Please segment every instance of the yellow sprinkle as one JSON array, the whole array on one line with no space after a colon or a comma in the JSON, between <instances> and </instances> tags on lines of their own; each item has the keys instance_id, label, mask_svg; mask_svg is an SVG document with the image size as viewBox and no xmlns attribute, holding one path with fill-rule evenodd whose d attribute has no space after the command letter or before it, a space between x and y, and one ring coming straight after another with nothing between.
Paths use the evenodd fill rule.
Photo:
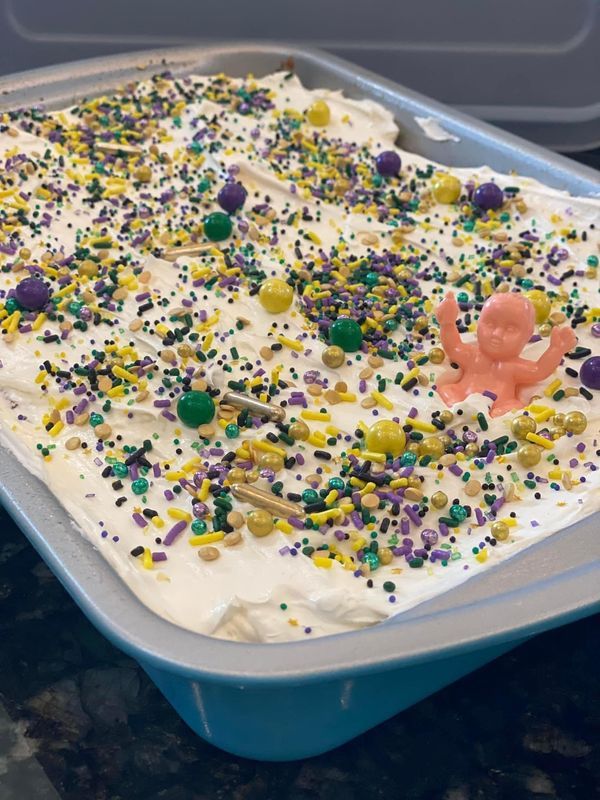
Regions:
<instances>
[{"instance_id":1,"label":"yellow sprinkle","mask_svg":"<svg viewBox=\"0 0 600 800\"><path fill-rule=\"evenodd\" d=\"M401 381L400 386L403 386L410 381L413 377L417 377L420 373L419 367L415 367L410 370L406 374Z\"/></svg>"},{"instance_id":2,"label":"yellow sprinkle","mask_svg":"<svg viewBox=\"0 0 600 800\"><path fill-rule=\"evenodd\" d=\"M280 519L275 523L275 527L279 530L287 534L291 533L295 530L291 524L287 522L287 520Z\"/></svg>"},{"instance_id":3,"label":"yellow sprinkle","mask_svg":"<svg viewBox=\"0 0 600 800\"><path fill-rule=\"evenodd\" d=\"M517 525L517 520L511 517L506 517L499 520L504 523L509 527L516 527Z\"/></svg>"},{"instance_id":4,"label":"yellow sprinkle","mask_svg":"<svg viewBox=\"0 0 600 800\"><path fill-rule=\"evenodd\" d=\"M319 526L323 524L330 519L336 519L341 516L342 512L339 508L335 508L320 512L309 515L309 517L313 523L315 523Z\"/></svg>"},{"instance_id":5,"label":"yellow sprinkle","mask_svg":"<svg viewBox=\"0 0 600 800\"><path fill-rule=\"evenodd\" d=\"M404 424L411 425L416 431L436 433L438 429L431 423L422 420L416 419L412 419L407 417Z\"/></svg>"},{"instance_id":6,"label":"yellow sprinkle","mask_svg":"<svg viewBox=\"0 0 600 800\"><path fill-rule=\"evenodd\" d=\"M386 455L365 450L362 453L362 457L366 460L374 461L377 463L385 463L386 459Z\"/></svg>"},{"instance_id":7,"label":"yellow sprinkle","mask_svg":"<svg viewBox=\"0 0 600 800\"><path fill-rule=\"evenodd\" d=\"M170 470L166 471L164 476L169 482L174 482L186 477L186 473L181 470Z\"/></svg>"},{"instance_id":8,"label":"yellow sprinkle","mask_svg":"<svg viewBox=\"0 0 600 800\"><path fill-rule=\"evenodd\" d=\"M113 387L106 392L107 396L111 397L124 396L125 392L125 385L121 384Z\"/></svg>"},{"instance_id":9,"label":"yellow sprinkle","mask_svg":"<svg viewBox=\"0 0 600 800\"><path fill-rule=\"evenodd\" d=\"M168 515L172 518L178 520L184 520L187 522L192 522L192 515L188 512L182 509L170 507L167 511Z\"/></svg>"},{"instance_id":10,"label":"yellow sprinkle","mask_svg":"<svg viewBox=\"0 0 600 800\"><path fill-rule=\"evenodd\" d=\"M326 437L319 431L313 431L306 440L314 446L319 448L325 445L326 441Z\"/></svg>"},{"instance_id":11,"label":"yellow sprinkle","mask_svg":"<svg viewBox=\"0 0 600 800\"><path fill-rule=\"evenodd\" d=\"M17 321L20 317L20 311L17 310L12 314L4 319L2 323L2 328L7 329L8 329L16 315L17 315Z\"/></svg>"},{"instance_id":12,"label":"yellow sprinkle","mask_svg":"<svg viewBox=\"0 0 600 800\"><path fill-rule=\"evenodd\" d=\"M359 492L362 497L366 494L372 493L376 488L376 484L373 482L367 482L365 486Z\"/></svg>"},{"instance_id":13,"label":"yellow sprinkle","mask_svg":"<svg viewBox=\"0 0 600 800\"><path fill-rule=\"evenodd\" d=\"M144 548L143 561L143 567L149 570L153 568L153 562L151 552L149 548Z\"/></svg>"},{"instance_id":14,"label":"yellow sprinkle","mask_svg":"<svg viewBox=\"0 0 600 800\"><path fill-rule=\"evenodd\" d=\"M164 323L160 323L156 325L155 324L155 329L164 339L170 333L169 329Z\"/></svg>"},{"instance_id":15,"label":"yellow sprinkle","mask_svg":"<svg viewBox=\"0 0 600 800\"><path fill-rule=\"evenodd\" d=\"M362 547L366 544L366 540L364 537L360 537L358 538L352 542L351 546L352 550L356 552L361 549L364 548Z\"/></svg>"},{"instance_id":16,"label":"yellow sprinkle","mask_svg":"<svg viewBox=\"0 0 600 800\"><path fill-rule=\"evenodd\" d=\"M328 569L332 568L333 560L325 557L314 557L312 560L315 566L322 568Z\"/></svg>"},{"instance_id":17,"label":"yellow sprinkle","mask_svg":"<svg viewBox=\"0 0 600 800\"><path fill-rule=\"evenodd\" d=\"M181 469L187 473L194 471L199 467L201 463L201 459L198 457L196 457L189 460L189 461L182 465Z\"/></svg>"},{"instance_id":18,"label":"yellow sprinkle","mask_svg":"<svg viewBox=\"0 0 600 800\"><path fill-rule=\"evenodd\" d=\"M13 313L10 319L10 322L7 328L8 333L13 333L17 331L21 315L21 312L18 310Z\"/></svg>"},{"instance_id":19,"label":"yellow sprinkle","mask_svg":"<svg viewBox=\"0 0 600 800\"><path fill-rule=\"evenodd\" d=\"M341 400L345 402L356 402L357 396L356 398L356 394L349 392L339 392L338 394Z\"/></svg>"},{"instance_id":20,"label":"yellow sprinkle","mask_svg":"<svg viewBox=\"0 0 600 800\"><path fill-rule=\"evenodd\" d=\"M408 480L405 478L397 478L390 481L390 488L394 490L397 488L406 487L408 484Z\"/></svg>"},{"instance_id":21,"label":"yellow sprinkle","mask_svg":"<svg viewBox=\"0 0 600 800\"><path fill-rule=\"evenodd\" d=\"M61 289L57 292L54 293L54 297L64 297L72 293L76 288L76 283L71 283Z\"/></svg>"},{"instance_id":22,"label":"yellow sprinkle","mask_svg":"<svg viewBox=\"0 0 600 800\"><path fill-rule=\"evenodd\" d=\"M32 330L39 330L45 321L46 319L46 314L40 312L32 324Z\"/></svg>"},{"instance_id":23,"label":"yellow sprinkle","mask_svg":"<svg viewBox=\"0 0 600 800\"><path fill-rule=\"evenodd\" d=\"M204 502L207 500L211 483L210 479L206 478L202 481L201 487L198 492L198 499Z\"/></svg>"},{"instance_id":24,"label":"yellow sprinkle","mask_svg":"<svg viewBox=\"0 0 600 800\"><path fill-rule=\"evenodd\" d=\"M562 384L562 380L557 378L553 381L545 388L543 393L547 397L551 397L559 389Z\"/></svg>"},{"instance_id":25,"label":"yellow sprinkle","mask_svg":"<svg viewBox=\"0 0 600 800\"><path fill-rule=\"evenodd\" d=\"M554 443L548 439L531 432L527 434L526 439L531 442L540 446L546 449L554 449Z\"/></svg>"},{"instance_id":26,"label":"yellow sprinkle","mask_svg":"<svg viewBox=\"0 0 600 800\"><path fill-rule=\"evenodd\" d=\"M196 546L213 543L221 540L225 537L223 532L212 532L214 533L209 533L190 537L188 541L191 546Z\"/></svg>"},{"instance_id":27,"label":"yellow sprinkle","mask_svg":"<svg viewBox=\"0 0 600 800\"><path fill-rule=\"evenodd\" d=\"M339 429L332 425L328 425L325 429L326 433L330 436L336 436L340 433Z\"/></svg>"},{"instance_id":28,"label":"yellow sprinkle","mask_svg":"<svg viewBox=\"0 0 600 800\"><path fill-rule=\"evenodd\" d=\"M33 381L37 384L41 384L48 377L48 373L44 370L39 372L38 373Z\"/></svg>"},{"instance_id":29,"label":"yellow sprinkle","mask_svg":"<svg viewBox=\"0 0 600 800\"><path fill-rule=\"evenodd\" d=\"M209 332L206 336L202 344L202 351L205 352L209 350L211 346L214 339L214 334L213 332Z\"/></svg>"},{"instance_id":30,"label":"yellow sprinkle","mask_svg":"<svg viewBox=\"0 0 600 800\"><path fill-rule=\"evenodd\" d=\"M358 429L365 433L368 431L368 426L362 421L358 421L357 426Z\"/></svg>"},{"instance_id":31,"label":"yellow sprinkle","mask_svg":"<svg viewBox=\"0 0 600 800\"><path fill-rule=\"evenodd\" d=\"M165 523L163 519L157 515L157 516L152 517L151 521L154 526L158 529L159 529L163 528Z\"/></svg>"},{"instance_id":32,"label":"yellow sprinkle","mask_svg":"<svg viewBox=\"0 0 600 800\"><path fill-rule=\"evenodd\" d=\"M59 420L59 421L54 424L52 428L48 431L49 435L53 437L57 436L62 430L64 426L63 422Z\"/></svg>"},{"instance_id":33,"label":"yellow sprinkle","mask_svg":"<svg viewBox=\"0 0 600 800\"><path fill-rule=\"evenodd\" d=\"M283 457L286 455L286 451L282 448L276 446L270 443L265 441L256 440L252 442L254 448L263 452L275 453Z\"/></svg>"},{"instance_id":34,"label":"yellow sprinkle","mask_svg":"<svg viewBox=\"0 0 600 800\"><path fill-rule=\"evenodd\" d=\"M485 550L482 550L475 556L477 561L480 563L484 563L487 559L488 557L488 553L487 549L483 549Z\"/></svg>"},{"instance_id":35,"label":"yellow sprinkle","mask_svg":"<svg viewBox=\"0 0 600 800\"><path fill-rule=\"evenodd\" d=\"M563 473L562 469L558 468L556 469L550 470L548 473L548 477L553 480L560 480L562 477Z\"/></svg>"},{"instance_id":36,"label":"yellow sprinkle","mask_svg":"<svg viewBox=\"0 0 600 800\"><path fill-rule=\"evenodd\" d=\"M324 499L324 501L326 505L330 505L337 500L339 492L335 489L332 489L327 495Z\"/></svg>"},{"instance_id":37,"label":"yellow sprinkle","mask_svg":"<svg viewBox=\"0 0 600 800\"><path fill-rule=\"evenodd\" d=\"M354 510L354 506L352 502L347 502L339 505L338 508L345 514L349 514Z\"/></svg>"},{"instance_id":38,"label":"yellow sprinkle","mask_svg":"<svg viewBox=\"0 0 600 800\"><path fill-rule=\"evenodd\" d=\"M304 346L299 342L279 334L276 340L281 344L297 352L304 352Z\"/></svg>"},{"instance_id":39,"label":"yellow sprinkle","mask_svg":"<svg viewBox=\"0 0 600 800\"><path fill-rule=\"evenodd\" d=\"M329 412L319 412L307 410L303 410L301 413L301 417L306 420L327 422L331 420L331 416Z\"/></svg>"},{"instance_id":40,"label":"yellow sprinkle","mask_svg":"<svg viewBox=\"0 0 600 800\"><path fill-rule=\"evenodd\" d=\"M113 366L112 371L115 376L132 383L138 383L138 376L119 366Z\"/></svg>"},{"instance_id":41,"label":"yellow sprinkle","mask_svg":"<svg viewBox=\"0 0 600 800\"><path fill-rule=\"evenodd\" d=\"M377 404L382 406L388 410L393 410L393 403L380 392L375 390L371 392L371 396L377 403Z\"/></svg>"}]
</instances>

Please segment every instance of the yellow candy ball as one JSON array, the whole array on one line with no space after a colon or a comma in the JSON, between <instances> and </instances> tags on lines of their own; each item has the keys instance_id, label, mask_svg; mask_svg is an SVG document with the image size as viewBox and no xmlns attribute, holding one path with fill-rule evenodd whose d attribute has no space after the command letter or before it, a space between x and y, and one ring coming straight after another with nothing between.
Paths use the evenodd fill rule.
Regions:
<instances>
[{"instance_id":1,"label":"yellow candy ball","mask_svg":"<svg viewBox=\"0 0 600 800\"><path fill-rule=\"evenodd\" d=\"M283 457L277 453L266 452L261 454L258 460L258 467L261 469L269 469L276 473L282 470L284 466Z\"/></svg>"},{"instance_id":2,"label":"yellow candy ball","mask_svg":"<svg viewBox=\"0 0 600 800\"><path fill-rule=\"evenodd\" d=\"M444 453L444 445L440 439L434 436L423 439L420 443L419 450L420 457L429 456L434 460L439 459Z\"/></svg>"},{"instance_id":3,"label":"yellow candy ball","mask_svg":"<svg viewBox=\"0 0 600 800\"><path fill-rule=\"evenodd\" d=\"M306 113L307 118L310 124L317 127L323 127L328 125L330 121L330 109L326 102L322 100L317 100L309 107Z\"/></svg>"},{"instance_id":4,"label":"yellow candy ball","mask_svg":"<svg viewBox=\"0 0 600 800\"><path fill-rule=\"evenodd\" d=\"M322 355L322 361L327 367L335 369L341 366L344 362L346 357L343 349L335 344L324 348Z\"/></svg>"},{"instance_id":5,"label":"yellow candy ball","mask_svg":"<svg viewBox=\"0 0 600 800\"><path fill-rule=\"evenodd\" d=\"M536 422L532 417L524 415L519 415L512 420L511 427L512 433L518 438L525 439L528 433L535 433L537 428Z\"/></svg>"},{"instance_id":6,"label":"yellow candy ball","mask_svg":"<svg viewBox=\"0 0 600 800\"><path fill-rule=\"evenodd\" d=\"M540 325L547 320L551 311L551 301L547 294L543 291L538 289L532 289L524 293L534 307L536 324Z\"/></svg>"},{"instance_id":7,"label":"yellow candy ball","mask_svg":"<svg viewBox=\"0 0 600 800\"><path fill-rule=\"evenodd\" d=\"M437 177L433 183L432 190L434 197L439 203L446 204L451 204L456 202L459 198L461 193L462 187L460 180L454 176L449 174L445 174Z\"/></svg>"},{"instance_id":8,"label":"yellow candy ball","mask_svg":"<svg viewBox=\"0 0 600 800\"><path fill-rule=\"evenodd\" d=\"M232 485L242 483L244 483L246 479L246 472L242 469L237 467L233 467L227 475L227 479L228 483Z\"/></svg>"},{"instance_id":9,"label":"yellow candy ball","mask_svg":"<svg viewBox=\"0 0 600 800\"><path fill-rule=\"evenodd\" d=\"M448 503L448 498L446 494L441 491L436 491L431 497L431 505L436 509L441 509L445 507Z\"/></svg>"},{"instance_id":10,"label":"yellow candy ball","mask_svg":"<svg viewBox=\"0 0 600 800\"><path fill-rule=\"evenodd\" d=\"M517 457L520 464L525 467L532 467L538 464L541 459L541 448L540 448L533 444L523 444L517 451Z\"/></svg>"},{"instance_id":11,"label":"yellow candy ball","mask_svg":"<svg viewBox=\"0 0 600 800\"><path fill-rule=\"evenodd\" d=\"M399 424L389 420L381 420L370 427L366 435L366 443L367 449L377 453L390 454L395 457L403 451L406 441L404 432Z\"/></svg>"},{"instance_id":12,"label":"yellow candy ball","mask_svg":"<svg viewBox=\"0 0 600 800\"><path fill-rule=\"evenodd\" d=\"M293 288L284 281L278 278L270 278L263 282L261 286L258 294L260 302L264 309L271 313L280 313L289 309L293 300Z\"/></svg>"},{"instance_id":13,"label":"yellow candy ball","mask_svg":"<svg viewBox=\"0 0 600 800\"><path fill-rule=\"evenodd\" d=\"M464 450L466 455L469 457L473 457L477 455L479 451L479 447L476 443L472 442L473 443L467 443Z\"/></svg>"},{"instance_id":14,"label":"yellow candy ball","mask_svg":"<svg viewBox=\"0 0 600 800\"><path fill-rule=\"evenodd\" d=\"M247 525L251 533L257 537L263 537L268 535L273 529L273 518L271 513L263 509L256 509L248 514L246 519Z\"/></svg>"},{"instance_id":15,"label":"yellow candy ball","mask_svg":"<svg viewBox=\"0 0 600 800\"><path fill-rule=\"evenodd\" d=\"M434 364L441 364L445 358L445 354L444 350L438 347L434 347L429 351L428 356L430 362Z\"/></svg>"},{"instance_id":16,"label":"yellow candy ball","mask_svg":"<svg viewBox=\"0 0 600 800\"><path fill-rule=\"evenodd\" d=\"M566 431L575 434L580 434L584 432L587 426L587 418L582 412L576 411L571 411L565 415L564 422L564 427Z\"/></svg>"},{"instance_id":17,"label":"yellow candy ball","mask_svg":"<svg viewBox=\"0 0 600 800\"><path fill-rule=\"evenodd\" d=\"M491 533L492 537L499 541L505 541L509 536L509 526L504 522L499 520L492 523L491 528Z\"/></svg>"},{"instance_id":18,"label":"yellow candy ball","mask_svg":"<svg viewBox=\"0 0 600 800\"><path fill-rule=\"evenodd\" d=\"M454 420L454 413L444 408L439 414L439 418L444 424L448 424Z\"/></svg>"},{"instance_id":19,"label":"yellow candy ball","mask_svg":"<svg viewBox=\"0 0 600 800\"><path fill-rule=\"evenodd\" d=\"M298 420L289 425L288 433L294 440L298 440L302 441L307 440L310 434L310 431L306 423L301 420Z\"/></svg>"}]
</instances>

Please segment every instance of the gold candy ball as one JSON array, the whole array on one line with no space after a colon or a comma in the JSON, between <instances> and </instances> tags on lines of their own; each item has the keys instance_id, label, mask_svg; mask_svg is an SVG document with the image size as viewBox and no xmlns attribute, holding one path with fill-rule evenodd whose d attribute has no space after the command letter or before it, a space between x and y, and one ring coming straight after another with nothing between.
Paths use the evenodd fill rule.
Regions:
<instances>
[{"instance_id":1,"label":"gold candy ball","mask_svg":"<svg viewBox=\"0 0 600 800\"><path fill-rule=\"evenodd\" d=\"M257 463L260 469L269 469L276 473L282 470L284 466L284 461L281 455L277 453L265 452L260 455Z\"/></svg>"},{"instance_id":2,"label":"gold candy ball","mask_svg":"<svg viewBox=\"0 0 600 800\"><path fill-rule=\"evenodd\" d=\"M453 441L449 435L442 433L437 436L438 440L443 444L444 450L449 447L453 444Z\"/></svg>"},{"instance_id":3,"label":"gold candy ball","mask_svg":"<svg viewBox=\"0 0 600 800\"><path fill-rule=\"evenodd\" d=\"M418 316L414 322L414 331L420 331L428 327L429 323L428 317L424 316Z\"/></svg>"},{"instance_id":4,"label":"gold candy ball","mask_svg":"<svg viewBox=\"0 0 600 800\"><path fill-rule=\"evenodd\" d=\"M309 107L306 113L307 118L310 124L317 127L322 127L327 126L330 121L330 109L327 103L322 100L317 100Z\"/></svg>"},{"instance_id":5,"label":"gold candy ball","mask_svg":"<svg viewBox=\"0 0 600 800\"><path fill-rule=\"evenodd\" d=\"M535 312L535 318L536 324L540 325L546 321L551 311L551 301L547 294L543 291L538 289L532 289L524 293L533 305Z\"/></svg>"},{"instance_id":6,"label":"gold candy ball","mask_svg":"<svg viewBox=\"0 0 600 800\"><path fill-rule=\"evenodd\" d=\"M442 509L447 505L448 501L448 497L444 492L440 491L436 491L430 498L431 504L434 508L438 509Z\"/></svg>"},{"instance_id":7,"label":"gold candy ball","mask_svg":"<svg viewBox=\"0 0 600 800\"><path fill-rule=\"evenodd\" d=\"M571 411L566 414L564 420L564 427L566 431L575 434L580 434L584 432L587 426L587 418L582 412L576 411Z\"/></svg>"},{"instance_id":8,"label":"gold candy ball","mask_svg":"<svg viewBox=\"0 0 600 800\"><path fill-rule=\"evenodd\" d=\"M386 565L390 564L393 559L393 554L391 549L387 547L380 547L377 554L379 558L380 565Z\"/></svg>"},{"instance_id":9,"label":"gold candy ball","mask_svg":"<svg viewBox=\"0 0 600 800\"><path fill-rule=\"evenodd\" d=\"M419 447L420 443L415 441L409 441L406 445L406 449L405 447L406 452L411 452L418 456L419 452Z\"/></svg>"},{"instance_id":10,"label":"gold candy ball","mask_svg":"<svg viewBox=\"0 0 600 800\"><path fill-rule=\"evenodd\" d=\"M538 331L539 335L545 338L551 335L552 327L549 323L543 323L538 327Z\"/></svg>"},{"instance_id":11,"label":"gold candy ball","mask_svg":"<svg viewBox=\"0 0 600 800\"><path fill-rule=\"evenodd\" d=\"M268 535L273 529L273 517L269 512L263 509L257 509L250 512L247 516L246 521L248 528L253 535L257 537L263 537Z\"/></svg>"},{"instance_id":12,"label":"gold candy ball","mask_svg":"<svg viewBox=\"0 0 600 800\"><path fill-rule=\"evenodd\" d=\"M517 451L517 457L520 464L525 467L532 467L538 464L541 459L541 448L533 444L522 444Z\"/></svg>"},{"instance_id":13,"label":"gold candy ball","mask_svg":"<svg viewBox=\"0 0 600 800\"><path fill-rule=\"evenodd\" d=\"M257 481L259 477L259 475L258 470L254 469L253 469L246 472L246 482L249 483L253 483Z\"/></svg>"},{"instance_id":14,"label":"gold candy ball","mask_svg":"<svg viewBox=\"0 0 600 800\"><path fill-rule=\"evenodd\" d=\"M428 355L429 361L433 364L440 364L444 361L445 357L445 353L443 349L438 347L434 347L429 351Z\"/></svg>"},{"instance_id":15,"label":"gold candy ball","mask_svg":"<svg viewBox=\"0 0 600 800\"><path fill-rule=\"evenodd\" d=\"M397 456L403 451L406 441L404 432L399 424L389 420L382 420L372 425L367 432L365 439L367 448L373 452Z\"/></svg>"},{"instance_id":16,"label":"gold candy ball","mask_svg":"<svg viewBox=\"0 0 600 800\"><path fill-rule=\"evenodd\" d=\"M476 443L472 442L466 444L464 449L466 456L473 457L477 455L479 451L479 447Z\"/></svg>"},{"instance_id":17,"label":"gold candy ball","mask_svg":"<svg viewBox=\"0 0 600 800\"><path fill-rule=\"evenodd\" d=\"M227 475L227 481L232 485L241 483L245 482L246 478L246 473L243 469L234 467L229 472Z\"/></svg>"},{"instance_id":18,"label":"gold candy ball","mask_svg":"<svg viewBox=\"0 0 600 800\"><path fill-rule=\"evenodd\" d=\"M456 202L459 198L461 193L462 187L460 180L455 176L448 174L444 174L437 177L434 181L432 187L432 191L433 195L438 202L444 204L451 204Z\"/></svg>"},{"instance_id":19,"label":"gold candy ball","mask_svg":"<svg viewBox=\"0 0 600 800\"><path fill-rule=\"evenodd\" d=\"M454 413L449 410L445 409L440 412L439 418L444 424L448 424L454 420Z\"/></svg>"},{"instance_id":20,"label":"gold candy ball","mask_svg":"<svg viewBox=\"0 0 600 800\"><path fill-rule=\"evenodd\" d=\"M425 456L429 456L434 460L439 459L444 453L445 447L438 437L432 436L422 440L419 445L419 454L421 457Z\"/></svg>"},{"instance_id":21,"label":"gold candy ball","mask_svg":"<svg viewBox=\"0 0 600 800\"><path fill-rule=\"evenodd\" d=\"M509 526L504 522L499 520L492 523L491 528L491 533L492 537L499 541L505 541L509 536Z\"/></svg>"},{"instance_id":22,"label":"gold candy ball","mask_svg":"<svg viewBox=\"0 0 600 800\"><path fill-rule=\"evenodd\" d=\"M325 365L326 366L334 369L340 367L344 362L346 357L343 349L336 345L332 345L325 348L322 353L322 360Z\"/></svg>"},{"instance_id":23,"label":"gold candy ball","mask_svg":"<svg viewBox=\"0 0 600 800\"><path fill-rule=\"evenodd\" d=\"M552 423L557 426L564 427L565 421L565 414L563 413L555 413L553 417L552 418Z\"/></svg>"},{"instance_id":24,"label":"gold candy ball","mask_svg":"<svg viewBox=\"0 0 600 800\"><path fill-rule=\"evenodd\" d=\"M548 427L548 431L552 439L556 439L560 438L565 435L567 431L563 426L556 425L552 425Z\"/></svg>"},{"instance_id":25,"label":"gold candy ball","mask_svg":"<svg viewBox=\"0 0 600 800\"><path fill-rule=\"evenodd\" d=\"M295 440L305 441L310 436L310 431L306 423L300 420L298 420L292 423L291 423L288 430L288 434Z\"/></svg>"},{"instance_id":26,"label":"gold candy ball","mask_svg":"<svg viewBox=\"0 0 600 800\"><path fill-rule=\"evenodd\" d=\"M408 487L415 489L421 489L422 484L418 476L414 475L410 475L407 480L408 484Z\"/></svg>"},{"instance_id":27,"label":"gold candy ball","mask_svg":"<svg viewBox=\"0 0 600 800\"><path fill-rule=\"evenodd\" d=\"M269 278L262 283L258 294L260 303L267 312L274 313L280 313L286 311L292 304L294 292L292 287L284 281L278 278Z\"/></svg>"},{"instance_id":28,"label":"gold candy ball","mask_svg":"<svg viewBox=\"0 0 600 800\"><path fill-rule=\"evenodd\" d=\"M518 438L525 439L528 433L535 433L537 428L536 422L532 417L524 415L519 415L512 420L511 427L512 433Z\"/></svg>"}]
</instances>

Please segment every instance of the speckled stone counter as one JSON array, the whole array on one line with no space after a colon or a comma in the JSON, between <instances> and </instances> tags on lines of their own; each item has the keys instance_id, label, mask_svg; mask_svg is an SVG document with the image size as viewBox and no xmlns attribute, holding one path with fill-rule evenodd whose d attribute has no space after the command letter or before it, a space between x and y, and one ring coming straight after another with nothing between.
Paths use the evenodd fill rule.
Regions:
<instances>
[{"instance_id":1,"label":"speckled stone counter","mask_svg":"<svg viewBox=\"0 0 600 800\"><path fill-rule=\"evenodd\" d=\"M244 760L219 751L193 735L134 662L113 648L88 622L0 508L0 800L295 800L523 800L527 799L590 800L600 797L600 617L596 616L539 637L330 754L301 762L268 764ZM600 150L579 159L600 168Z\"/></svg>"}]
</instances>

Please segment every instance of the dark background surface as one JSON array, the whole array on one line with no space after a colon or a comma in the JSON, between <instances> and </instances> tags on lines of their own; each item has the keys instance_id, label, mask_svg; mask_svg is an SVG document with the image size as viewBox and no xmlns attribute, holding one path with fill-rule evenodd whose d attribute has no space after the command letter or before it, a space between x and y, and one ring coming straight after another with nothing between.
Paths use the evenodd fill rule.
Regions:
<instances>
[{"instance_id":1,"label":"dark background surface","mask_svg":"<svg viewBox=\"0 0 600 800\"><path fill-rule=\"evenodd\" d=\"M265 764L234 757L203 742L187 728L134 661L117 651L92 627L0 507L0 800L307 800L523 800L527 799L588 800L600 799L600 619L599 615L542 635L346 745L322 757L284 764ZM600 149L577 156L581 162L600 169Z\"/></svg>"}]
</instances>

